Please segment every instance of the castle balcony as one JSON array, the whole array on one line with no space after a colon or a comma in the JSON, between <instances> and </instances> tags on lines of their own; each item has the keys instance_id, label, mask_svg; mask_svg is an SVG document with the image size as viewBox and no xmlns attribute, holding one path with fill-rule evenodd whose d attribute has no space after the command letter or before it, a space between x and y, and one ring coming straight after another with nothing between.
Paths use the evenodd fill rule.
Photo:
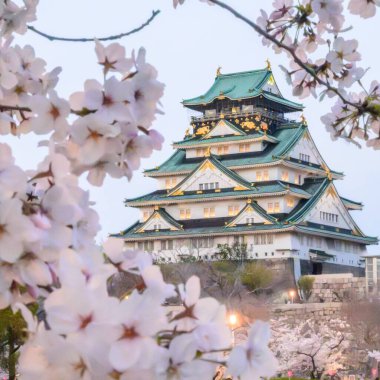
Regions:
<instances>
[{"instance_id":1,"label":"castle balcony","mask_svg":"<svg viewBox=\"0 0 380 380\"><path fill-rule=\"evenodd\" d=\"M224 111L216 112L216 110L211 110L200 116L191 116L191 123L198 123L208 121L213 121L218 120L222 118L231 118L246 117L255 116L259 114L264 117L266 117L274 121L281 123L289 123L293 121L293 120L285 118L277 112L269 111L262 108L253 108L248 112L244 112L239 110L235 111L228 110Z\"/></svg>"}]
</instances>

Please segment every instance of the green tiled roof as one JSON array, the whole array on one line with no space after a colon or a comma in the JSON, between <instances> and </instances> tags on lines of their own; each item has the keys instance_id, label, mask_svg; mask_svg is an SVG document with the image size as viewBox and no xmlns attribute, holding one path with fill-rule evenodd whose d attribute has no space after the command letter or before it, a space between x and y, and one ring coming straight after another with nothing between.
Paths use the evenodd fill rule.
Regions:
<instances>
[{"instance_id":1,"label":"green tiled roof","mask_svg":"<svg viewBox=\"0 0 380 380\"><path fill-rule=\"evenodd\" d=\"M276 143L280 140L270 135L267 135L263 133L259 132L260 133L255 133L247 135L239 136L229 135L231 136L221 136L202 139L196 138L186 139L182 141L176 142L173 143L173 146L180 148L192 147L198 145L208 145L214 143L223 143L230 142L239 141L243 140L264 139L271 142Z\"/></svg>"},{"instance_id":2,"label":"green tiled roof","mask_svg":"<svg viewBox=\"0 0 380 380\"><path fill-rule=\"evenodd\" d=\"M270 163L274 161L273 156L278 157L286 155L299 140L301 138L307 127L300 123L295 123L284 127L278 128L274 135L274 136L279 142L276 144L270 144L262 151L243 156L242 158L240 154L235 157L228 156L222 157L219 160L224 166L229 167ZM199 160L186 160L186 154L184 150L177 150L170 158L157 168L144 171L147 174L159 174L183 172L188 173L192 171L198 166Z\"/></svg>"},{"instance_id":3,"label":"green tiled roof","mask_svg":"<svg viewBox=\"0 0 380 380\"><path fill-rule=\"evenodd\" d=\"M358 236L351 233L339 232L308 226L284 224L279 223L277 224L243 225L239 226L228 227L228 234L233 234L255 232L280 232L290 230L295 230L301 232L310 233L316 235L320 235L339 238L366 244L378 244L378 240L376 237L362 236ZM190 228L184 230L180 230L172 231L168 230L152 231L144 231L144 233L137 233L136 231L141 228L142 223L137 222L126 230L112 236L130 240L155 239L162 237L187 237L209 235L226 235L226 226Z\"/></svg>"},{"instance_id":4,"label":"green tiled roof","mask_svg":"<svg viewBox=\"0 0 380 380\"><path fill-rule=\"evenodd\" d=\"M231 228L230 225L233 225L236 219L237 220L247 209L247 208L251 207L261 216L265 219L275 224L277 224L277 219L271 215L270 215L260 206L254 201L255 202L247 203L245 207L243 207L241 211L229 222L228 227Z\"/></svg>"},{"instance_id":5,"label":"green tiled roof","mask_svg":"<svg viewBox=\"0 0 380 380\"><path fill-rule=\"evenodd\" d=\"M347 238L352 241L355 241L360 242L366 244L378 244L378 237L362 236L355 235L351 233L345 233L341 231L340 232L329 230L324 229L320 227L318 228L314 226L308 226L298 225L297 224L296 229L302 232L308 232L314 234L322 234L326 236L341 238Z\"/></svg>"},{"instance_id":6,"label":"green tiled roof","mask_svg":"<svg viewBox=\"0 0 380 380\"><path fill-rule=\"evenodd\" d=\"M361 202L357 202L343 197L341 197L341 199L345 205L349 208L357 209L361 209L363 208L363 204Z\"/></svg>"},{"instance_id":7,"label":"green tiled roof","mask_svg":"<svg viewBox=\"0 0 380 380\"><path fill-rule=\"evenodd\" d=\"M292 211L287 218L287 222L295 223L301 221L308 211L310 211L319 200L325 192L325 191L331 182L327 179L323 179L325 180L315 182L310 184L310 189L315 189L312 197L305 202L300 202Z\"/></svg>"},{"instance_id":8,"label":"green tiled roof","mask_svg":"<svg viewBox=\"0 0 380 380\"><path fill-rule=\"evenodd\" d=\"M166 191L156 191L136 198L125 200L126 205L137 205L147 203L155 204L156 202L165 203L176 203L185 200L191 201L200 199L205 200L215 199L227 197L247 197L251 197L281 193L282 193L288 190L293 193L305 198L309 198L311 194L301 188L291 184L284 184L281 180L267 183L256 184L255 187L249 190L243 190L235 191L232 189L221 190L220 192L203 192L202 194L198 194L195 192L189 192L179 196L168 196Z\"/></svg>"},{"instance_id":9,"label":"green tiled roof","mask_svg":"<svg viewBox=\"0 0 380 380\"><path fill-rule=\"evenodd\" d=\"M285 99L281 97L265 91L262 91L263 86L265 85L272 75L271 70L266 69L227 74L222 74L216 77L214 83L206 93L200 96L194 98L183 100L183 106L191 106L207 104L213 101L221 95L231 100L245 99L252 98L262 95L269 100L285 105L295 110L299 110L304 109L302 105Z\"/></svg>"},{"instance_id":10,"label":"green tiled roof","mask_svg":"<svg viewBox=\"0 0 380 380\"><path fill-rule=\"evenodd\" d=\"M226 227L224 226L209 227L191 228L184 230L171 231L167 230L155 231L144 231L144 233L139 233L135 232L141 227L141 224L135 224L133 227L121 233L112 235L115 237L121 237L131 239L131 240L136 239L136 240L144 238L163 236L171 236L175 237L184 235L188 237L194 236L216 234L226 234ZM288 225L274 224L263 224L259 225L246 226L248 225L229 227L228 229L228 233L235 233L247 231L266 231L281 230L290 228L292 227Z\"/></svg>"},{"instance_id":11,"label":"green tiled roof","mask_svg":"<svg viewBox=\"0 0 380 380\"><path fill-rule=\"evenodd\" d=\"M165 209L161 208L156 209L145 222L141 224L139 228L143 227L144 225L149 223L155 216L155 214L159 214L162 218L164 220L170 224L171 225L179 229L182 229L182 225L175 220L171 215L167 213Z\"/></svg>"}]
</instances>

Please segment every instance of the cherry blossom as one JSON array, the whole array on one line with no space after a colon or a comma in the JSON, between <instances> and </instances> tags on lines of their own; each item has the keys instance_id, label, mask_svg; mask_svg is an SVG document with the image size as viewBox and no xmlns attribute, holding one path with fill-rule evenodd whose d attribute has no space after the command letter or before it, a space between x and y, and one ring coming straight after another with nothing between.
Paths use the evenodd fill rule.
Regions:
<instances>
[{"instance_id":1,"label":"cherry blossom","mask_svg":"<svg viewBox=\"0 0 380 380\"><path fill-rule=\"evenodd\" d=\"M256 321L250 329L247 342L242 346L236 346L231 353L228 360L228 371L231 375L236 376L243 380L257 380L263 377L269 377L275 374L277 367L277 362L272 352L267 347L270 337L270 331L269 324L261 321Z\"/></svg>"},{"instance_id":2,"label":"cherry blossom","mask_svg":"<svg viewBox=\"0 0 380 380\"><path fill-rule=\"evenodd\" d=\"M350 0L348 7L348 8L352 14L359 15L363 18L368 18L373 17L376 13L376 7L380 6L380 1L378 0Z\"/></svg>"},{"instance_id":3,"label":"cherry blossom","mask_svg":"<svg viewBox=\"0 0 380 380\"><path fill-rule=\"evenodd\" d=\"M333 46L333 50L327 54L327 61L330 62L332 70L337 73L341 72L344 67L344 61L351 62L360 60L360 54L356 51L358 44L357 40L345 40L341 37L339 37L334 40Z\"/></svg>"}]
</instances>

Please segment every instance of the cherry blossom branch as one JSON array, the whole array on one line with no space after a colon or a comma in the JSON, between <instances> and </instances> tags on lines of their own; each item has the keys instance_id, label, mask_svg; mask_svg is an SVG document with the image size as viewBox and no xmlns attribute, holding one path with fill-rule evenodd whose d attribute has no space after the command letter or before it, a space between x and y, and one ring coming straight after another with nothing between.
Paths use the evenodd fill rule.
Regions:
<instances>
[{"instance_id":1,"label":"cherry blossom branch","mask_svg":"<svg viewBox=\"0 0 380 380\"><path fill-rule=\"evenodd\" d=\"M127 32L109 36L105 37L93 38L71 38L55 36L48 34L37 29L33 26L27 25L28 29L41 36L51 41L77 42L92 42L96 40L103 41L108 41L120 39L140 31L150 24L160 12L160 10L153 10L151 15L144 23L137 27Z\"/></svg>"},{"instance_id":2,"label":"cherry blossom branch","mask_svg":"<svg viewBox=\"0 0 380 380\"><path fill-rule=\"evenodd\" d=\"M352 102L345 97L343 95L336 87L332 86L326 81L322 80L310 66L306 64L296 55L295 50L291 47L278 40L272 35L261 28L254 22L243 15L230 6L218 0L208 0L212 3L217 5L222 8L226 10L242 21L247 24L252 28L258 33L273 43L280 48L287 51L292 57L295 62L302 68L322 86L323 86L329 91L333 92L341 99L343 103L347 104L361 111L364 111L364 109L360 104Z\"/></svg>"}]
</instances>

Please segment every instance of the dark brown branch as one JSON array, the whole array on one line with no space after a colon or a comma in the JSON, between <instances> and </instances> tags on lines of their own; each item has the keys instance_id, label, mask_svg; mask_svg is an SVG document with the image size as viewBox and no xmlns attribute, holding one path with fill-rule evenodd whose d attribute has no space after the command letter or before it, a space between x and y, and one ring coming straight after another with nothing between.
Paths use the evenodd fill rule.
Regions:
<instances>
[{"instance_id":1,"label":"dark brown branch","mask_svg":"<svg viewBox=\"0 0 380 380\"><path fill-rule=\"evenodd\" d=\"M328 90L333 92L346 104L350 105L355 108L361 110L362 108L361 106L346 99L339 91L336 87L331 86L328 82L323 80L317 75L313 69L302 61L295 53L294 49L278 40L273 36L269 33L262 29L255 23L241 14L233 8L226 4L218 0L208 0L226 10L242 21L247 24L252 28L259 34L269 40L282 49L287 51L291 55L295 62L316 80L320 85L324 86Z\"/></svg>"},{"instance_id":2,"label":"dark brown branch","mask_svg":"<svg viewBox=\"0 0 380 380\"><path fill-rule=\"evenodd\" d=\"M92 42L96 40L103 41L108 41L120 39L140 31L150 24L154 19L160 12L160 10L154 10L149 18L144 23L137 27L127 32L109 36L105 37L91 38L70 38L55 36L48 34L37 29L33 26L28 25L28 29L41 36L51 41L77 42Z\"/></svg>"}]
</instances>

